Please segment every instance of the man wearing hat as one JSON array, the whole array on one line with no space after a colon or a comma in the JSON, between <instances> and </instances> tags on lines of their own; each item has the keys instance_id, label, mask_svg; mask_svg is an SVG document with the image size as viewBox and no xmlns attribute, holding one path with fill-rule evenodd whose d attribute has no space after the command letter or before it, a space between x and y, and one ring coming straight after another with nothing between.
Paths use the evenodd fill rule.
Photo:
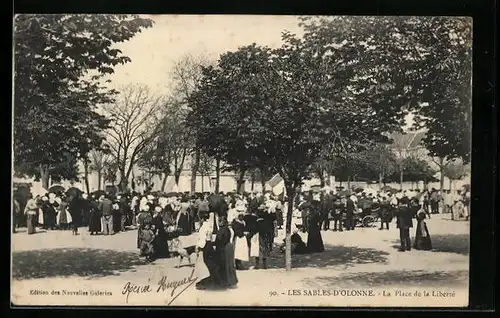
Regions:
<instances>
[{"instance_id":1,"label":"man wearing hat","mask_svg":"<svg viewBox=\"0 0 500 318\"><path fill-rule=\"evenodd\" d=\"M128 206L127 201L126 197L121 195L117 195L118 204L119 208L120 224L120 231L123 232L126 230L125 226L127 222L129 214L129 204Z\"/></svg>"},{"instance_id":2,"label":"man wearing hat","mask_svg":"<svg viewBox=\"0 0 500 318\"><path fill-rule=\"evenodd\" d=\"M330 215L333 210L333 203L334 198L330 194L325 191L323 191L320 196L321 196L321 209L322 227L325 231L330 229Z\"/></svg>"},{"instance_id":3,"label":"man wearing hat","mask_svg":"<svg viewBox=\"0 0 500 318\"><path fill-rule=\"evenodd\" d=\"M410 206L410 200L406 197L402 197L399 201L398 209L397 214L397 227L400 232L400 238L401 246L399 250L402 252L411 250L410 227L411 229L413 226L413 222L412 220L413 216L413 212Z\"/></svg>"},{"instance_id":4,"label":"man wearing hat","mask_svg":"<svg viewBox=\"0 0 500 318\"><path fill-rule=\"evenodd\" d=\"M102 230L104 235L110 235L114 234L113 223L113 214L112 207L113 203L110 199L108 195L107 195L103 197L103 199L99 202L98 209L102 217Z\"/></svg>"}]
</instances>

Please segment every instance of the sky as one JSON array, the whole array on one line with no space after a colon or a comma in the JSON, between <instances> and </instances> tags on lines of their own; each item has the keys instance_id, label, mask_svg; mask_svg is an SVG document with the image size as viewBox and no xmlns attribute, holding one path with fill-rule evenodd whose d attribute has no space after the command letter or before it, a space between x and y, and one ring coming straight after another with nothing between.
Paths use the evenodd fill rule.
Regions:
<instances>
[{"instance_id":1,"label":"sky","mask_svg":"<svg viewBox=\"0 0 500 318\"><path fill-rule=\"evenodd\" d=\"M297 16L245 15L142 15L142 17L152 19L154 23L153 27L146 29L139 33L130 40L116 45L126 56L130 57L131 63L115 66L115 73L109 77L112 81L110 86L118 89L123 85L140 83L149 87L151 91L160 94L168 94L172 83L171 78L171 71L174 64L188 54L195 56L203 56L215 62L222 53L235 50L239 47L256 43L274 48L281 46L281 34L285 30L298 35L304 33L298 25L299 21ZM409 128L414 123L411 115L406 118L407 124L405 128Z\"/></svg>"},{"instance_id":2,"label":"sky","mask_svg":"<svg viewBox=\"0 0 500 318\"><path fill-rule=\"evenodd\" d=\"M144 30L127 42L116 45L126 56L130 57L132 62L115 67L115 74L111 75L112 86L116 88L131 83L140 83L148 86L152 90L160 93L169 87L171 69L174 63L187 54L204 56L217 61L220 54L235 50L239 47L255 43L272 47L279 47L281 43L281 33L285 30L301 35L302 31L298 25L299 19L295 16L220 15L144 15L155 22L152 28Z\"/></svg>"}]
</instances>

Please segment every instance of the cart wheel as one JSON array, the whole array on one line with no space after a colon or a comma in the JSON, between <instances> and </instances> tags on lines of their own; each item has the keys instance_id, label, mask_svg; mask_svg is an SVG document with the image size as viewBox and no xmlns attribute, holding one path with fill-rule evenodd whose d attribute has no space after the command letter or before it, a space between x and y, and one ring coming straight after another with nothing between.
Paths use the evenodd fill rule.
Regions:
<instances>
[{"instance_id":1,"label":"cart wheel","mask_svg":"<svg viewBox=\"0 0 500 318\"><path fill-rule=\"evenodd\" d=\"M363 218L362 223L364 227L372 227L375 221L373 217L368 215Z\"/></svg>"}]
</instances>

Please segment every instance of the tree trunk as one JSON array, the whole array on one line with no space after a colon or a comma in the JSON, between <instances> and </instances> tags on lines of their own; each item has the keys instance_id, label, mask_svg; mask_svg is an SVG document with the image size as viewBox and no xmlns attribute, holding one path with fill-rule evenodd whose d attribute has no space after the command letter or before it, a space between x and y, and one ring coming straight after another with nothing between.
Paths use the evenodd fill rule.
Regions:
<instances>
[{"instance_id":1,"label":"tree trunk","mask_svg":"<svg viewBox=\"0 0 500 318\"><path fill-rule=\"evenodd\" d=\"M89 172L88 171L88 161L86 160L84 160L84 180L87 194L91 193L90 192L88 176Z\"/></svg>"},{"instance_id":2,"label":"tree trunk","mask_svg":"<svg viewBox=\"0 0 500 318\"><path fill-rule=\"evenodd\" d=\"M245 182L244 178L246 171L245 169L240 169L240 170L237 182L237 191L240 195L241 194L244 192L244 186Z\"/></svg>"},{"instance_id":3,"label":"tree trunk","mask_svg":"<svg viewBox=\"0 0 500 318\"><path fill-rule=\"evenodd\" d=\"M286 270L289 271L292 269L292 264L291 241L291 232L292 216L294 204L295 193L296 189L291 182L286 182L285 185L287 197L288 206L287 211L285 229L285 258Z\"/></svg>"},{"instance_id":4,"label":"tree trunk","mask_svg":"<svg viewBox=\"0 0 500 318\"><path fill-rule=\"evenodd\" d=\"M379 187L382 188L383 184L383 174L381 173L380 172L378 178L379 176L378 184L379 182Z\"/></svg>"},{"instance_id":5,"label":"tree trunk","mask_svg":"<svg viewBox=\"0 0 500 318\"><path fill-rule=\"evenodd\" d=\"M444 189L444 158L440 158L439 162L440 174L440 188L441 194Z\"/></svg>"},{"instance_id":6,"label":"tree trunk","mask_svg":"<svg viewBox=\"0 0 500 318\"><path fill-rule=\"evenodd\" d=\"M318 176L320 176L320 187L322 187L322 189L325 185L325 178L324 173L322 173Z\"/></svg>"},{"instance_id":7,"label":"tree trunk","mask_svg":"<svg viewBox=\"0 0 500 318\"><path fill-rule=\"evenodd\" d=\"M176 169L174 173L175 182L177 186L178 187L180 179L181 171L181 169Z\"/></svg>"},{"instance_id":8,"label":"tree trunk","mask_svg":"<svg viewBox=\"0 0 500 318\"><path fill-rule=\"evenodd\" d=\"M266 167L262 167L264 166L260 167L259 168L261 178L260 182L261 180L262 193L265 193L265 187L267 180L266 181L266 176L268 175Z\"/></svg>"},{"instance_id":9,"label":"tree trunk","mask_svg":"<svg viewBox=\"0 0 500 318\"><path fill-rule=\"evenodd\" d=\"M348 176L347 181L347 186L349 193L351 193L350 178L352 177Z\"/></svg>"},{"instance_id":10,"label":"tree trunk","mask_svg":"<svg viewBox=\"0 0 500 318\"><path fill-rule=\"evenodd\" d=\"M97 171L97 177L98 181L97 179L98 190L100 191L102 186L102 171L103 170L99 169Z\"/></svg>"},{"instance_id":11,"label":"tree trunk","mask_svg":"<svg viewBox=\"0 0 500 318\"><path fill-rule=\"evenodd\" d=\"M201 172L201 192L203 195L204 191L204 174L202 170Z\"/></svg>"},{"instance_id":12,"label":"tree trunk","mask_svg":"<svg viewBox=\"0 0 500 318\"><path fill-rule=\"evenodd\" d=\"M255 181L255 176L256 175L252 174L251 179L251 189L252 193L254 191Z\"/></svg>"},{"instance_id":13,"label":"tree trunk","mask_svg":"<svg viewBox=\"0 0 500 318\"><path fill-rule=\"evenodd\" d=\"M119 187L121 191L125 192L128 184L128 180L126 170L124 170L120 169L120 178ZM113 184L114 186L114 183Z\"/></svg>"},{"instance_id":14,"label":"tree trunk","mask_svg":"<svg viewBox=\"0 0 500 318\"><path fill-rule=\"evenodd\" d=\"M400 190L404 189L403 188L403 185L404 173L402 165L400 168Z\"/></svg>"},{"instance_id":15,"label":"tree trunk","mask_svg":"<svg viewBox=\"0 0 500 318\"><path fill-rule=\"evenodd\" d=\"M216 168L215 166L216 174L215 192L216 193L218 194L220 191L220 169L221 171L220 165L221 163L219 158L216 158Z\"/></svg>"},{"instance_id":16,"label":"tree trunk","mask_svg":"<svg viewBox=\"0 0 500 318\"><path fill-rule=\"evenodd\" d=\"M168 172L164 172L164 176L162 181L161 190L163 193L165 190L165 189L169 173Z\"/></svg>"},{"instance_id":17,"label":"tree trunk","mask_svg":"<svg viewBox=\"0 0 500 318\"><path fill-rule=\"evenodd\" d=\"M196 178L198 171L200 160L200 151L198 147L196 147L194 159L194 163L192 164L191 177L191 194L194 194L196 191ZM203 180L202 178L202 182L203 184Z\"/></svg>"},{"instance_id":18,"label":"tree trunk","mask_svg":"<svg viewBox=\"0 0 500 318\"><path fill-rule=\"evenodd\" d=\"M48 190L49 188L49 170L47 165L41 165L39 166L40 178L41 181L43 189Z\"/></svg>"}]
</instances>

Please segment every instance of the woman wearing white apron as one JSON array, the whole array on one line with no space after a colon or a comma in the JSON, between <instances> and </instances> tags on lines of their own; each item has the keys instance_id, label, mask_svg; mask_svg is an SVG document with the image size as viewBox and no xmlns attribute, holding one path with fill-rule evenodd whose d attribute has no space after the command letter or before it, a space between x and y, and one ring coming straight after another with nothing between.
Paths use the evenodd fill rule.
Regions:
<instances>
[{"instance_id":1,"label":"woman wearing white apron","mask_svg":"<svg viewBox=\"0 0 500 318\"><path fill-rule=\"evenodd\" d=\"M249 250L248 243L246 237L248 233L244 219L245 215L243 212L240 212L236 218L233 221L231 225L234 236L233 240L235 261L235 266L237 270L242 270L246 269L243 264L243 262L249 262Z\"/></svg>"},{"instance_id":2,"label":"woman wearing white apron","mask_svg":"<svg viewBox=\"0 0 500 318\"><path fill-rule=\"evenodd\" d=\"M249 259L254 258L258 261L259 255L259 236L257 224L257 216L252 209L248 209L244 217L245 226L247 234L247 243L249 254Z\"/></svg>"}]
</instances>

